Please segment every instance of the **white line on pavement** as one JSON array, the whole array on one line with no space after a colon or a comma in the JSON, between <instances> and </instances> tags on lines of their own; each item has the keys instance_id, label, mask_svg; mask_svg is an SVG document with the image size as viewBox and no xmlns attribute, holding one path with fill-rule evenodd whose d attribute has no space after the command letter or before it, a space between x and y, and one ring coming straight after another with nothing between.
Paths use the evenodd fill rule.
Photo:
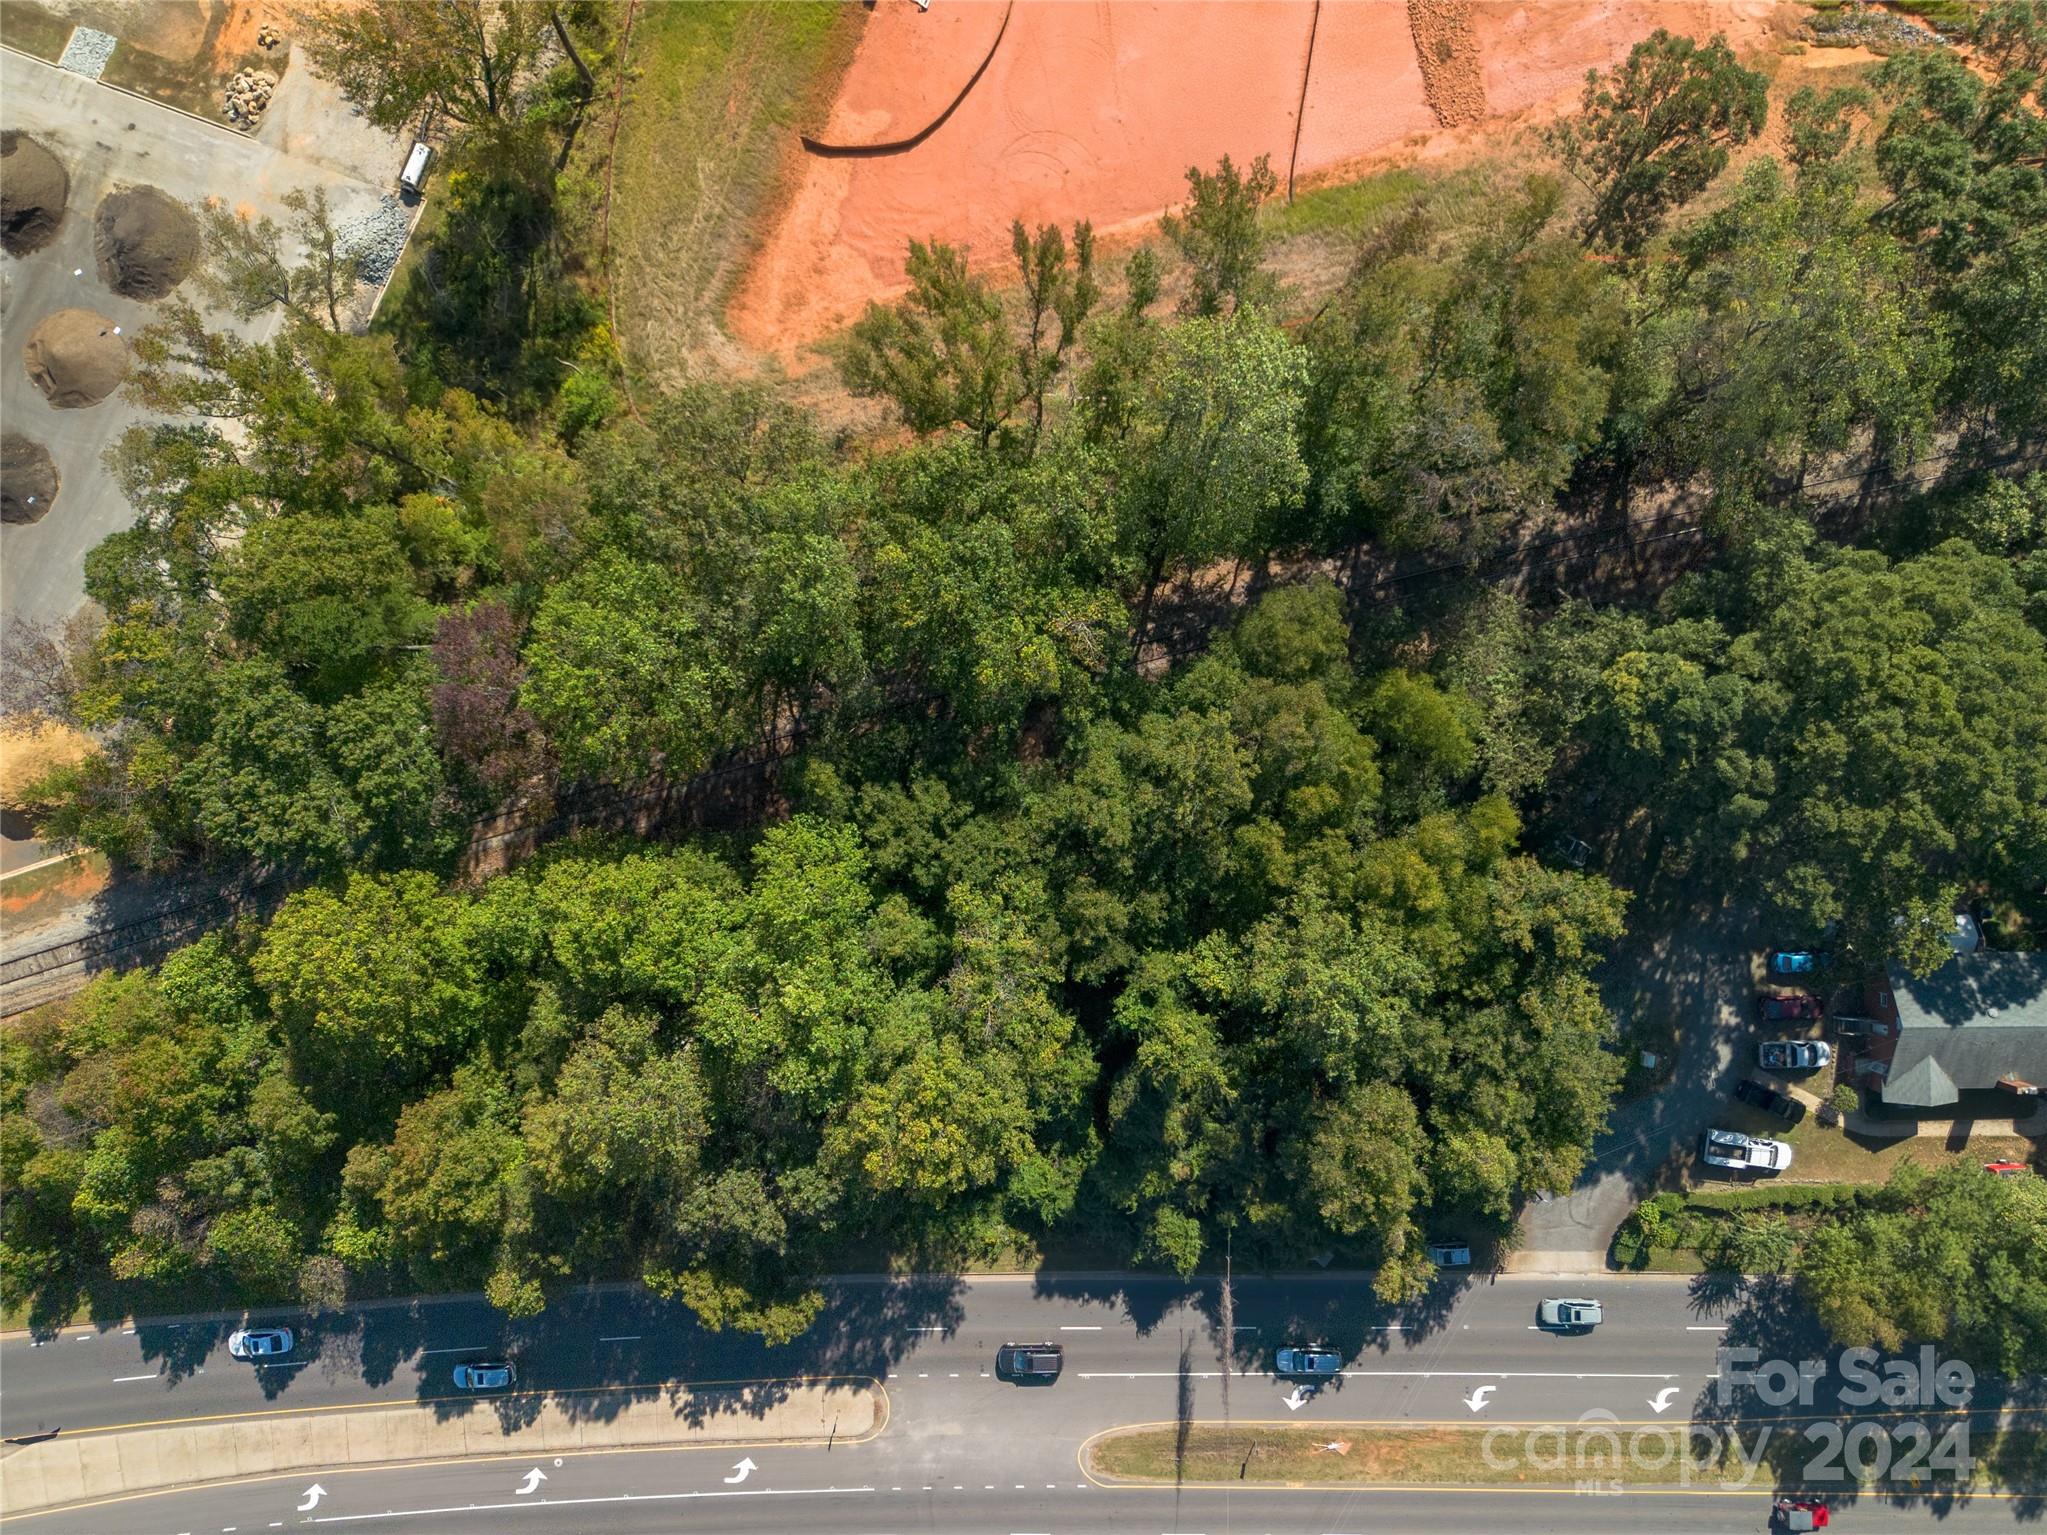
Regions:
<instances>
[{"instance_id":1,"label":"white line on pavement","mask_svg":"<svg viewBox=\"0 0 2047 1535\"><path fill-rule=\"evenodd\" d=\"M863 1494L876 1492L873 1486L786 1489L744 1489L644 1494L629 1493L577 1498L555 1498L542 1502L476 1504L317 1517L307 1522L315 1524L363 1522L404 1518L515 1510L538 1507L591 1506L645 1502L673 1502L700 1499Z\"/></svg>"},{"instance_id":2,"label":"white line on pavement","mask_svg":"<svg viewBox=\"0 0 2047 1535\"><path fill-rule=\"evenodd\" d=\"M257 1362L257 1368L266 1369L294 1369L303 1367L311 1362L310 1360L300 1360L296 1361L281 1362L261 1361Z\"/></svg>"},{"instance_id":3,"label":"white line on pavement","mask_svg":"<svg viewBox=\"0 0 2047 1535\"><path fill-rule=\"evenodd\" d=\"M1064 1331L1099 1331L1104 1330L1100 1324L1094 1325L1062 1325L1059 1330Z\"/></svg>"},{"instance_id":4,"label":"white line on pavement","mask_svg":"<svg viewBox=\"0 0 2047 1535\"><path fill-rule=\"evenodd\" d=\"M421 1356L450 1353L451 1352L481 1352L482 1346L471 1346L447 1347L423 1350L419 1351Z\"/></svg>"},{"instance_id":5,"label":"white line on pavement","mask_svg":"<svg viewBox=\"0 0 2047 1535\"><path fill-rule=\"evenodd\" d=\"M1620 1372L1525 1372L1414 1370L1346 1370L1340 1373L1346 1378L1388 1377L1434 1379L1491 1379L1532 1378L1594 1380L1621 1379L1652 1380L1673 1380L1681 1378L1675 1374ZM1178 1379L1183 1373L1178 1371L1152 1372L1078 1372L1079 1379ZM1218 1378L1220 1371L1185 1371L1187 1378ZM1252 1372L1239 1370L1237 1377L1243 1378Z\"/></svg>"},{"instance_id":6,"label":"white line on pavement","mask_svg":"<svg viewBox=\"0 0 2047 1535\"><path fill-rule=\"evenodd\" d=\"M160 1372L153 1371L147 1374L135 1375L113 1378L113 1383L126 1383L145 1380L152 1380L158 1378Z\"/></svg>"},{"instance_id":7,"label":"white line on pavement","mask_svg":"<svg viewBox=\"0 0 2047 1535\"><path fill-rule=\"evenodd\" d=\"M1685 1331L1708 1332L1723 1332L1729 1329L1726 1324L1719 1325L1687 1325Z\"/></svg>"},{"instance_id":8,"label":"white line on pavement","mask_svg":"<svg viewBox=\"0 0 2047 1535\"><path fill-rule=\"evenodd\" d=\"M598 1341L603 1342L632 1341L638 1341L643 1335L611 1335L599 1337Z\"/></svg>"}]
</instances>

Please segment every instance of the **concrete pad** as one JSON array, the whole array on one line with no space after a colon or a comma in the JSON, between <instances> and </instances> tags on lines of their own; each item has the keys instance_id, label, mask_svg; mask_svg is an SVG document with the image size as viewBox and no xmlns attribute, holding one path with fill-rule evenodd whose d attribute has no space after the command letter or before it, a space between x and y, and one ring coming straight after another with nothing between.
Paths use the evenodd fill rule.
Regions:
<instances>
[{"instance_id":1,"label":"concrete pad","mask_svg":"<svg viewBox=\"0 0 2047 1535\"><path fill-rule=\"evenodd\" d=\"M113 1438L78 1439L75 1444L79 1475L85 1496L90 1497L126 1490L121 1478L120 1450Z\"/></svg>"},{"instance_id":2,"label":"concrete pad","mask_svg":"<svg viewBox=\"0 0 2047 1535\"><path fill-rule=\"evenodd\" d=\"M281 1446L293 1465L342 1465L350 1463L347 1414L326 1414L285 1420L280 1425L287 1443Z\"/></svg>"},{"instance_id":3,"label":"concrete pad","mask_svg":"<svg viewBox=\"0 0 2047 1535\"><path fill-rule=\"evenodd\" d=\"M120 1468L121 1488L160 1486L181 1478L185 1473L175 1457L165 1455L164 1433L160 1430L146 1430L119 1435L113 1440Z\"/></svg>"},{"instance_id":4,"label":"concrete pad","mask_svg":"<svg viewBox=\"0 0 2047 1535\"><path fill-rule=\"evenodd\" d=\"M36 1507L50 1500L45 1470L46 1458L41 1452L48 1446L28 1446L0 1459L0 1502L10 1506Z\"/></svg>"}]
</instances>

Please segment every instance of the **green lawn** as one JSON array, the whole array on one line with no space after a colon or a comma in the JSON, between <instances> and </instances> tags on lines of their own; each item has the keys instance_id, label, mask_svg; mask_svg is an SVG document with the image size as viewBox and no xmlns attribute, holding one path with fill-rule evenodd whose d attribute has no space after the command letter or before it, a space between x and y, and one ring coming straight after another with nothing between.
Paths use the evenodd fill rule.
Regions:
<instances>
[{"instance_id":1,"label":"green lawn","mask_svg":"<svg viewBox=\"0 0 2047 1535\"><path fill-rule=\"evenodd\" d=\"M631 75L615 150L610 221L611 277L621 349L637 368L658 381L677 379L688 357L717 323L723 303L795 177L794 135L800 126L822 121L864 24L865 10L833 0L794 0L766 7L739 0L700 0L696 3L650 5L641 11L631 39Z\"/></svg>"}]
</instances>

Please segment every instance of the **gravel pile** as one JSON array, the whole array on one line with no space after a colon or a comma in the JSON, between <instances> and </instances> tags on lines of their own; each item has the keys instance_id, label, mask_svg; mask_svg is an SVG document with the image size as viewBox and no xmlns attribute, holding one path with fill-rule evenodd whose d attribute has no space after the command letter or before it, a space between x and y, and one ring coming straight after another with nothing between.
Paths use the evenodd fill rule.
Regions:
<instances>
[{"instance_id":1,"label":"gravel pile","mask_svg":"<svg viewBox=\"0 0 2047 1535\"><path fill-rule=\"evenodd\" d=\"M395 197L385 194L376 206L338 224L336 230L342 248L360 259L362 279L374 285L383 283L394 269L406 241L410 221L408 212Z\"/></svg>"},{"instance_id":2,"label":"gravel pile","mask_svg":"<svg viewBox=\"0 0 2047 1535\"><path fill-rule=\"evenodd\" d=\"M1804 29L1807 39L1820 46L1863 47L1882 54L1919 48L1948 46L1948 38L1901 16L1851 0L1838 10L1811 18Z\"/></svg>"},{"instance_id":3,"label":"gravel pile","mask_svg":"<svg viewBox=\"0 0 2047 1535\"><path fill-rule=\"evenodd\" d=\"M1440 125L1451 127L1477 122L1487 114L1482 65L1473 29L1470 0L1408 0L1408 18L1422 75L1426 99Z\"/></svg>"},{"instance_id":4,"label":"gravel pile","mask_svg":"<svg viewBox=\"0 0 2047 1535\"><path fill-rule=\"evenodd\" d=\"M79 26L74 29L58 62L60 66L95 80L99 79L119 40L112 35L87 27Z\"/></svg>"}]
</instances>

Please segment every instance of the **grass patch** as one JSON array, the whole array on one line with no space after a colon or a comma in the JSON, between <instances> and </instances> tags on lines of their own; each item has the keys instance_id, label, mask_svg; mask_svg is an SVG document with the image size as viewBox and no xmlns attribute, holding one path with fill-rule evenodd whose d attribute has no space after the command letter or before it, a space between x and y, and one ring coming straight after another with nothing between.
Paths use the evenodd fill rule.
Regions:
<instances>
[{"instance_id":1,"label":"grass patch","mask_svg":"<svg viewBox=\"0 0 2047 1535\"><path fill-rule=\"evenodd\" d=\"M1813 1452L1801 1427L1750 1422L1738 1426L1739 1450L1724 1430L1678 1423L1617 1429L1572 1423L1530 1428L1405 1427L1382 1424L1172 1424L1111 1431L1083 1448L1090 1471L1106 1479L1157 1484L1514 1486L1573 1488L1586 1477L1616 1477L1629 1486L1752 1487L1759 1491L1793 1483ZM2047 1472L2047 1429L1980 1429L1970 1434L1971 1473L1934 1472L1914 1483L1864 1483L1864 1491L2036 1489ZM1936 1416L1928 1420L1938 1433L1945 1426Z\"/></svg>"},{"instance_id":2,"label":"grass patch","mask_svg":"<svg viewBox=\"0 0 2047 1535\"><path fill-rule=\"evenodd\" d=\"M59 59L73 29L72 21L58 16L32 0L8 0L0 6L0 43L53 63Z\"/></svg>"},{"instance_id":3,"label":"grass patch","mask_svg":"<svg viewBox=\"0 0 2047 1535\"><path fill-rule=\"evenodd\" d=\"M1261 218L1271 239L1285 239L1304 235L1353 231L1378 212L1403 201L1429 186L1431 179L1412 167L1397 167L1351 182L1318 186L1299 193L1291 205L1275 199L1262 210Z\"/></svg>"},{"instance_id":4,"label":"grass patch","mask_svg":"<svg viewBox=\"0 0 2047 1535\"><path fill-rule=\"evenodd\" d=\"M631 41L631 76L615 148L610 219L611 279L620 344L630 361L657 381L673 380L714 325L729 293L798 172L792 137L801 126L822 121L865 22L865 10L828 0L761 6L737 0L649 6L642 12Z\"/></svg>"}]
</instances>

